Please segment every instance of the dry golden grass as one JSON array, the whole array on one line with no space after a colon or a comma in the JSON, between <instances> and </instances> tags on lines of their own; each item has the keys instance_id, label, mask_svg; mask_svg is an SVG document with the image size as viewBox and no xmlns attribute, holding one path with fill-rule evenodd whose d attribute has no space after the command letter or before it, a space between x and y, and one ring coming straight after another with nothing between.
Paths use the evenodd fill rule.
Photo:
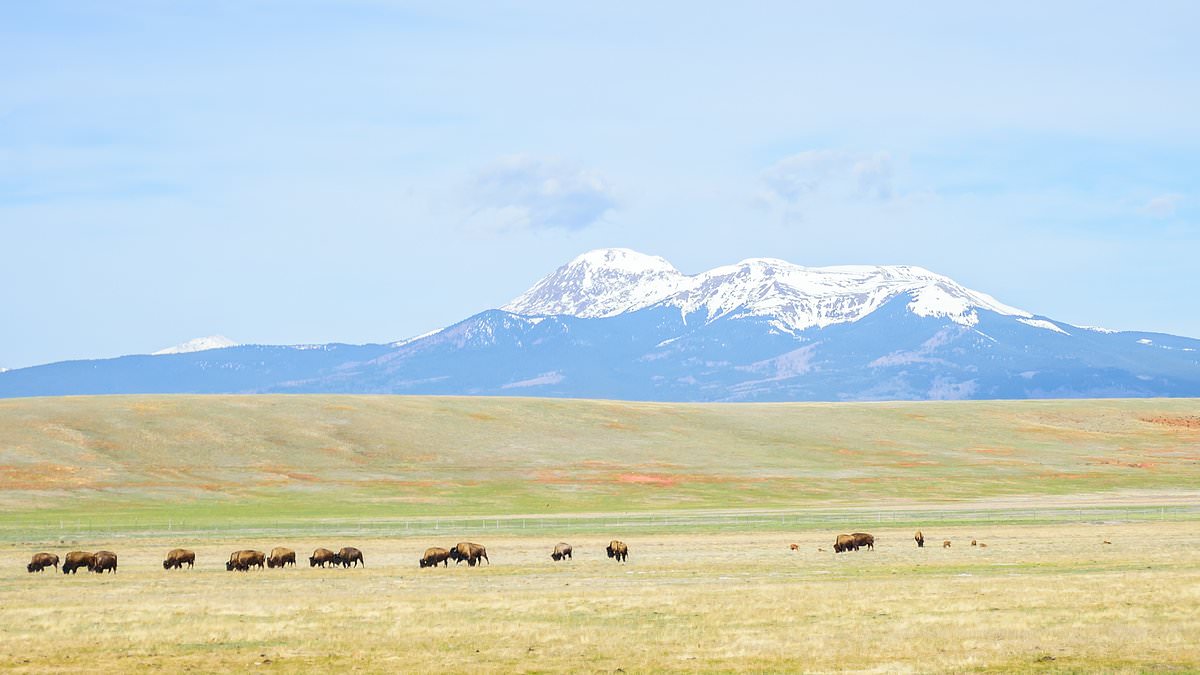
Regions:
<instances>
[{"instance_id":1,"label":"dry golden grass","mask_svg":"<svg viewBox=\"0 0 1200 675\"><path fill-rule=\"evenodd\" d=\"M560 536L483 538L493 562L480 568L418 569L416 560L427 545L450 545L458 538L188 542L165 538L79 542L78 548L116 550L122 560L117 575L26 574L24 564L40 546L6 544L0 551L0 668L37 673L101 668L211 672L227 670L417 672L805 671L944 672L981 671L1150 671L1200 668L1200 529L1191 521L1102 525L923 527L930 548L916 549L909 530L875 530L878 550L836 555L828 551L835 533L661 535L614 533L630 545L630 562L620 565L603 557L607 537L565 537L575 546L576 560L553 564L548 555ZM224 571L223 562L234 548L254 547L265 551L281 543L305 555L316 546L357 545L365 554L367 569L323 570L304 567L239 574ZM165 572L159 563L166 551L179 544L197 550L197 569ZM63 554L74 546L57 545L48 549ZM956 542L952 549L940 548L942 538ZM969 547L972 537L989 547Z\"/></svg>"}]
</instances>

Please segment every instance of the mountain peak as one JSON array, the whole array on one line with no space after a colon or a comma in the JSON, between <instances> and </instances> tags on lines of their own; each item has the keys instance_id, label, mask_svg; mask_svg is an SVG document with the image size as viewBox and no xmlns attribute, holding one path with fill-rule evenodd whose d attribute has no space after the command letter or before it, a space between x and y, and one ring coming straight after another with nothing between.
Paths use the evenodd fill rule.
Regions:
<instances>
[{"instance_id":1,"label":"mountain peak","mask_svg":"<svg viewBox=\"0 0 1200 675\"><path fill-rule=\"evenodd\" d=\"M523 315L567 315L585 318L608 317L657 305L675 307L686 318L701 312L706 322L727 316L733 318L753 316L766 318L781 331L794 333L808 328L857 321L899 295L909 295L908 310L917 316L946 318L965 327L978 322L978 309L1027 318L1032 314L1006 305L922 267L906 265L851 265L827 267L804 267L776 258L750 258L691 276L681 274L666 259L617 248L590 251L578 256L501 309Z\"/></svg>"},{"instance_id":2,"label":"mountain peak","mask_svg":"<svg viewBox=\"0 0 1200 675\"><path fill-rule=\"evenodd\" d=\"M190 353L239 346L239 344L222 335L215 335L204 337L196 338L174 346L154 352L152 355L165 355Z\"/></svg>"},{"instance_id":3,"label":"mountain peak","mask_svg":"<svg viewBox=\"0 0 1200 675\"><path fill-rule=\"evenodd\" d=\"M677 290L681 281L687 279L665 259L622 248L605 248L586 252L539 281L525 293L500 309L521 315L568 315L588 318L609 317L649 306L669 296Z\"/></svg>"}]
</instances>

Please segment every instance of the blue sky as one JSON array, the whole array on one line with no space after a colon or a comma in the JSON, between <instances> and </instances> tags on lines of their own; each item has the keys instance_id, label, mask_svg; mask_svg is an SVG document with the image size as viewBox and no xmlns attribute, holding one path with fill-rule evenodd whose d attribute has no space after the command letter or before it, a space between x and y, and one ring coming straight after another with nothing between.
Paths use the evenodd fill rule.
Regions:
<instances>
[{"instance_id":1,"label":"blue sky","mask_svg":"<svg viewBox=\"0 0 1200 675\"><path fill-rule=\"evenodd\" d=\"M748 257L776 257L807 265L893 263L925 266L1016 306L1068 322L1200 336L1200 282L1194 269L1200 249L1200 5L1193 3L993 3L1002 6L788 3L702 9L695 3L552 3L238 2L4 2L0 19L0 367L149 351L218 332L245 343L374 342L402 339L502 304L577 253L601 246L624 246L663 256L688 274Z\"/></svg>"}]
</instances>

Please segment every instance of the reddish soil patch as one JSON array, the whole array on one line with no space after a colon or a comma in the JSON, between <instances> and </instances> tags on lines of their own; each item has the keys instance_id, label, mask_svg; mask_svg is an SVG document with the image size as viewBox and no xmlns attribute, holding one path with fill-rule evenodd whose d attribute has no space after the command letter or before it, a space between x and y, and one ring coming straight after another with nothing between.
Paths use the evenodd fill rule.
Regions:
<instances>
[{"instance_id":1,"label":"reddish soil patch","mask_svg":"<svg viewBox=\"0 0 1200 675\"><path fill-rule=\"evenodd\" d=\"M605 428L617 430L634 430L634 427L619 422L611 421L612 422L607 422L602 425Z\"/></svg>"},{"instance_id":2,"label":"reddish soil patch","mask_svg":"<svg viewBox=\"0 0 1200 675\"><path fill-rule=\"evenodd\" d=\"M617 476L617 482L651 485L669 487L677 484L678 478L670 476L645 474L640 474L626 473Z\"/></svg>"},{"instance_id":3,"label":"reddish soil patch","mask_svg":"<svg viewBox=\"0 0 1200 675\"><path fill-rule=\"evenodd\" d=\"M975 447L970 449L978 454L993 455L998 455L1007 456L1012 455L1014 451L1012 449L1000 448L989 448Z\"/></svg>"},{"instance_id":4,"label":"reddish soil patch","mask_svg":"<svg viewBox=\"0 0 1200 675\"><path fill-rule=\"evenodd\" d=\"M498 419L494 416L489 414L478 412L473 412L466 415L470 418L483 421L492 421Z\"/></svg>"},{"instance_id":5,"label":"reddish soil patch","mask_svg":"<svg viewBox=\"0 0 1200 675\"><path fill-rule=\"evenodd\" d=\"M1140 418L1141 421L1149 423L1173 427L1200 429L1200 416L1179 416L1175 417L1163 416L1157 416L1155 417L1146 417Z\"/></svg>"}]
</instances>

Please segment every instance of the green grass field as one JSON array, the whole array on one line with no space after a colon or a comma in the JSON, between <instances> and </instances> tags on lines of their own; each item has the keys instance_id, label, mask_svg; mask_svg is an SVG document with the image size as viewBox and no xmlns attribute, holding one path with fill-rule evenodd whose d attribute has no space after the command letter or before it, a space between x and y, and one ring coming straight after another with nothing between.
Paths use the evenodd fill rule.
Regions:
<instances>
[{"instance_id":1,"label":"green grass field","mask_svg":"<svg viewBox=\"0 0 1200 675\"><path fill-rule=\"evenodd\" d=\"M444 517L763 509L849 508L864 505L893 510L917 504L948 506L988 502L1008 508L1014 499L1035 498L1034 504L1070 503L1081 495L1144 496L1149 504L1175 493L1191 504L1200 483L1200 403L1194 400L1153 400L736 405L693 405L524 399L347 396L124 396L0 400L0 508L21 527L75 524L88 528L143 525L149 528L250 526L255 524L354 523Z\"/></svg>"},{"instance_id":2,"label":"green grass field","mask_svg":"<svg viewBox=\"0 0 1200 675\"><path fill-rule=\"evenodd\" d=\"M1188 400L734 405L691 405L518 399L316 396L150 396L0 400L0 669L33 673L93 670L456 672L864 671L869 672L1200 672L1200 402ZM122 563L116 575L25 573L32 552L116 550ZM493 564L480 568L417 569L423 548L464 540L487 544ZM301 568L237 574L223 571L229 551L290 545L301 554ZM316 546L356 545L366 553L367 569L313 571L303 558ZM877 550L833 555L834 535L855 530L877 534ZM159 562L176 545L197 550L197 569L166 573ZM614 536L631 544L630 561L622 566L604 558L603 545ZM576 545L577 560L555 565L548 553L562 539ZM910 537L919 527L930 543L918 550Z\"/></svg>"}]
</instances>

